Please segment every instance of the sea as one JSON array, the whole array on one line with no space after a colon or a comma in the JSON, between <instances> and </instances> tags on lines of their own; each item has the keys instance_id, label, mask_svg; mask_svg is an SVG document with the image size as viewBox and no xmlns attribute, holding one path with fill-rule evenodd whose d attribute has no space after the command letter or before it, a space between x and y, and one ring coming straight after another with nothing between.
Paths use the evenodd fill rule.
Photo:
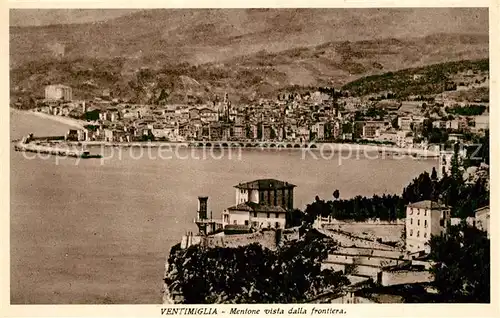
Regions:
<instances>
[{"instance_id":1,"label":"sea","mask_svg":"<svg viewBox=\"0 0 500 318\"><path fill-rule=\"evenodd\" d=\"M161 304L165 260L172 246L178 243L186 231L196 232L195 221L198 195L208 196L209 210L214 218L220 217L222 210L235 204L235 184L262 178L276 178L296 185L294 196L294 207L303 209L317 197L329 200L337 188L344 199L359 195L401 194L403 188L423 171L430 172L437 163L435 159L419 160L408 158L379 158L376 153L365 155L338 153L317 150L313 153L298 149L266 150L257 149L208 151L204 149L171 148L161 150L157 148L91 148L91 153L103 152L104 158L80 160L15 152L12 144L10 164L10 298L12 304ZM57 122L26 113L10 111L10 139L18 139L31 132L37 136L62 135L70 128Z\"/></svg>"}]
</instances>

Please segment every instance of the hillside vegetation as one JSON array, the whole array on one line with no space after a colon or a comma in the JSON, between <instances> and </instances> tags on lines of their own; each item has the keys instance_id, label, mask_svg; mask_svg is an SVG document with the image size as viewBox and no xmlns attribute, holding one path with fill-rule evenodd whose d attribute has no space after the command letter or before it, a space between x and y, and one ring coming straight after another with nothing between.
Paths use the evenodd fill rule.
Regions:
<instances>
[{"instance_id":1,"label":"hillside vegetation","mask_svg":"<svg viewBox=\"0 0 500 318\"><path fill-rule=\"evenodd\" d=\"M401 69L458 60L488 58L489 36L478 33L437 34L420 37L409 37L400 29L395 30L388 22L385 15L375 11L370 19L374 23L367 29L366 11L297 9L199 10L176 9L172 10L144 10L125 16L101 22L30 27L10 27L10 47L11 97L42 97L44 84L62 83L73 87L75 99L99 96L104 89L109 89L113 95L140 102L155 102L163 90L169 96L162 101L185 102L212 99L215 94L229 93L232 100L244 102L259 97L272 97L281 89L294 86L322 86L339 87L362 77L396 71ZM396 10L391 14L403 17L406 13ZM342 30L334 26L343 21Z\"/></svg>"},{"instance_id":2,"label":"hillside vegetation","mask_svg":"<svg viewBox=\"0 0 500 318\"><path fill-rule=\"evenodd\" d=\"M436 64L428 66L401 70L396 72L392 72L364 77L349 83L343 86L343 90L348 90L354 96L361 96L372 93L391 91L397 97L402 98L411 95L420 95L437 94L444 91L456 89L456 84L451 80L451 76L460 72L471 71L476 73L489 71L489 59L480 59L478 60L470 60L458 61Z\"/></svg>"}]
</instances>

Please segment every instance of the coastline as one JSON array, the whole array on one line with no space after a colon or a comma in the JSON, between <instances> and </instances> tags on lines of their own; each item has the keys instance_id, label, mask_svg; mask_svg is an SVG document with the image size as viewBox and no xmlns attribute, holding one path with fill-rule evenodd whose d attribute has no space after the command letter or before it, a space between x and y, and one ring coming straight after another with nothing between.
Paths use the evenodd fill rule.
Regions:
<instances>
[{"instance_id":1,"label":"coastline","mask_svg":"<svg viewBox=\"0 0 500 318\"><path fill-rule=\"evenodd\" d=\"M75 145L109 147L121 147L125 148L136 147L150 147L154 148L165 147L204 148L220 147L226 148L260 149L279 150L300 150L334 152L380 152L392 154L400 154L413 155L428 158L434 158L439 156L439 151L417 148L402 148L394 146L370 144L323 142L296 143L298 142L277 142L271 141L267 142L247 141L187 141L181 142L169 141L126 142L88 141L80 141L78 142L66 141L68 145ZM83 129L86 122L68 117L45 114L45 113L9 108L14 112L21 114L32 114L40 118L47 119L78 129Z\"/></svg>"},{"instance_id":2,"label":"coastline","mask_svg":"<svg viewBox=\"0 0 500 318\"><path fill-rule=\"evenodd\" d=\"M431 150L418 148L404 148L379 145L372 145L349 143L319 143L299 144L291 142L263 142L259 143L251 142L243 142L207 141L203 142L199 141L177 142L152 141L148 142L117 142L95 141L81 141L79 142L67 142L65 143L88 146L115 147L129 148L132 147L149 147L154 148L165 147L202 148L228 148L278 150L288 150L293 151L300 150L332 152L356 152L360 151L367 152L381 152L395 154L403 154L427 157L439 157L439 152ZM287 147L287 145L297 145L293 147Z\"/></svg>"},{"instance_id":3,"label":"coastline","mask_svg":"<svg viewBox=\"0 0 500 318\"><path fill-rule=\"evenodd\" d=\"M84 129L85 122L73 118L61 116L46 114L44 113L25 110L16 109L11 107L10 110L19 114L31 114L38 117L51 120L72 127L79 129Z\"/></svg>"}]
</instances>

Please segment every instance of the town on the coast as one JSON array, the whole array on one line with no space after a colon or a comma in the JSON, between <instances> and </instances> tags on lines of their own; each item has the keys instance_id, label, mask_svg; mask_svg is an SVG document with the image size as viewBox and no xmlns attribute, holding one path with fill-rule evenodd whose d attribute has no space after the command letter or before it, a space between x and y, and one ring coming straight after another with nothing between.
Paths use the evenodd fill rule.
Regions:
<instances>
[{"instance_id":1,"label":"town on the coast","mask_svg":"<svg viewBox=\"0 0 500 318\"><path fill-rule=\"evenodd\" d=\"M67 141L95 141L117 143L148 141L167 141L171 142L200 141L275 142L286 148L299 147L310 142L334 142L393 145L402 148L415 148L426 149L435 144L450 144L458 141L473 142L475 137L483 135L489 128L489 99L484 97L464 99L463 92L487 88L489 84L489 72L482 67L467 69L454 75L446 91L426 96L416 95L399 98L390 91L371 93L361 96L350 96L349 91L321 87L299 92L292 90L277 94L276 98L260 98L249 104L233 104L228 92L221 96L214 94L213 98L200 103L171 104L166 102L153 104L136 104L114 96L110 88L103 89L101 94L89 100L74 99L71 87L63 84L46 85L44 97L36 100L30 107L32 111L48 115L68 117L77 120L82 128L69 131ZM410 80L419 82L425 74L412 74ZM13 102L13 107L27 107L20 102Z\"/></svg>"},{"instance_id":2,"label":"town on the coast","mask_svg":"<svg viewBox=\"0 0 500 318\"><path fill-rule=\"evenodd\" d=\"M199 309L170 306L176 304L233 304L232 314L286 313L237 307L242 304L491 303L490 226L490 82L489 39L482 23L471 33L421 32L420 25L408 39L405 32L394 35L392 21L381 38L361 19L348 16L371 34L369 39L328 34L337 40L323 41L323 30L331 27L332 16L324 15L325 25L308 10L248 10L235 17L221 9L205 11L200 9L183 12L145 10L116 18L64 28L59 25L12 27L11 46L19 53L11 55L11 113L28 115L71 126L64 135L47 137L34 131L14 140L14 151L70 157L72 165L44 164L40 175L39 161L15 160L17 175L26 182L12 185L17 191L16 238L10 253L20 253L34 247L23 245L30 227L61 219L48 239L55 264L39 276L54 272L80 288L88 303L143 302L153 296L166 306L161 314L215 314L218 308ZM103 150L142 148L178 145L192 150L236 148L258 158L268 155L263 163L224 162L202 161L153 162L151 158L124 160L115 166L111 155L108 166L84 159L103 158ZM362 172L343 164L310 168L314 160L287 167L288 176L274 166L288 164L295 153L318 152L328 145L331 151L355 148L371 154L392 154L374 158L367 155L362 160L393 160L380 176L371 173L383 161L366 163ZM26 218L23 191L42 195L44 201L34 208L54 210L54 214ZM337 309L310 305L287 314L338 314ZM13 282L17 302L38 302L24 295L29 284L20 279ZM50 285L50 301L59 301L63 282ZM71 187L42 183L41 179L61 181L70 173ZM376 194L365 197L359 183L373 183ZM240 16L255 24L232 26ZM40 58L28 59L18 52L38 52ZM158 277L156 286L139 286L152 277ZM40 34L48 34L49 44L38 44ZM89 210L82 221L76 205ZM73 31L87 39L80 42L71 39ZM396 154L416 165L408 169ZM93 42L100 34L114 40ZM39 270L30 264L29 280ZM395 181L400 169L407 169L407 174ZM266 30L256 25L274 21ZM455 17L450 29L463 22ZM357 27L345 33L361 33ZM102 230L113 222L117 227Z\"/></svg>"},{"instance_id":3,"label":"town on the coast","mask_svg":"<svg viewBox=\"0 0 500 318\"><path fill-rule=\"evenodd\" d=\"M382 145L403 149L430 150L439 161L438 169L433 171L432 179L424 173L415 183L426 177L429 184L418 186L416 198L398 200L397 206L392 200L378 208L391 215L342 216L335 207L338 197L326 203L318 198L302 212L294 207L295 185L275 179L260 179L235 185L236 202L222 212L212 213L208 208L208 197L200 195L195 220L199 232L188 232L167 258L163 303L235 302L240 303L255 302L380 303L453 301L442 298L443 287L435 284L443 263L436 259L437 237L445 238L462 225L486 234L484 242L489 242L489 160L487 143L489 131L488 99L463 100L463 95L455 93L489 86L488 71L468 69L456 74L446 88L438 94L397 98L390 91L351 97L348 90L321 88L300 93L292 91L280 94L274 99L258 99L253 104L238 105L232 103L227 93L200 104L134 104L113 96L109 89L89 100L76 100L73 96L71 87L60 84L46 85L44 98L36 100L31 111L44 116L56 116L61 120L74 120L81 128L70 129L65 136L42 140L50 145L66 142L116 144L151 142L187 142L193 145L245 146L253 147L266 143L267 147L300 148L312 143L338 143ZM224 262L227 255L233 254L233 266L253 261L253 257L267 257L263 255L245 256L256 246L271 253L300 253L297 244L310 253L309 266L289 277L291 285L314 267L320 282L309 281L288 296L251 297L256 293L265 292L251 283L253 289L237 296L229 292L219 277L189 291L192 281L208 278L189 262ZM460 193L478 195L469 210L457 212ZM350 209L372 209L375 197L364 203L355 198ZM197 248L198 256L190 254L190 248ZM421 74L413 74L411 80L420 80ZM221 268L215 275L228 276ZM24 143L37 139L29 136ZM210 290L216 290L211 297L207 294ZM480 294L474 301L487 297ZM276 273L275 279L279 279L283 273Z\"/></svg>"}]
</instances>

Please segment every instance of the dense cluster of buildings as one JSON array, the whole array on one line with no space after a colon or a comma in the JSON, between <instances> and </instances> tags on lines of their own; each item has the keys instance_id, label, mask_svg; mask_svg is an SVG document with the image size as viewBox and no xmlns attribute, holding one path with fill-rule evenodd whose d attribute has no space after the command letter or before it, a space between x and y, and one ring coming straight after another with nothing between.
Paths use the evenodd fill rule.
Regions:
<instances>
[{"instance_id":1,"label":"dense cluster of buildings","mask_svg":"<svg viewBox=\"0 0 500 318\"><path fill-rule=\"evenodd\" d=\"M116 98L99 97L93 100L79 101L72 100L72 91L70 87L62 85L51 85L46 88L44 101L40 102L35 111L56 115L73 117L88 120L87 133L81 135L84 140L114 142L125 142L151 140L164 141L199 141L203 140L232 141L287 141L300 143L330 141L356 142L356 140L392 144L402 147L428 147L427 140L421 136L425 119L431 120L433 128L446 129L450 134L450 140L462 140L464 132L481 133L489 128L487 113L479 116L451 116L445 113L446 108L452 106L466 106L471 103L460 102L443 96L436 96L437 102L429 106L429 102L415 100L399 101L389 99L373 100L373 97L334 97L330 94L319 92L280 94L276 99L261 99L249 105L233 105L227 92L222 98L216 97L202 105L177 104L173 105L141 105L125 103ZM430 114L423 111L431 106L439 110Z\"/></svg>"}]
</instances>

